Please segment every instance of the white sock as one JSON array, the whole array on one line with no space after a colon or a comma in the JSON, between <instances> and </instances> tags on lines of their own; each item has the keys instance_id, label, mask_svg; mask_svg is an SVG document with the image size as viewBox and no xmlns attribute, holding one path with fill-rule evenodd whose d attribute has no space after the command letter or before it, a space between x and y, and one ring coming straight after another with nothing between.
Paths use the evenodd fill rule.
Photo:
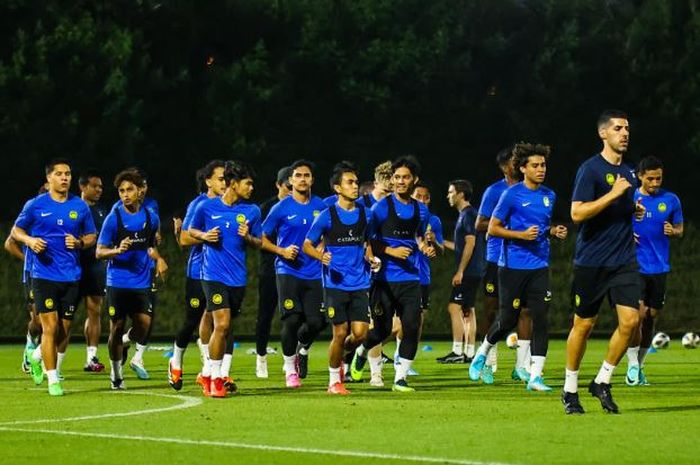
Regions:
<instances>
[{"instance_id":1,"label":"white sock","mask_svg":"<svg viewBox=\"0 0 700 465\"><path fill-rule=\"evenodd\" d=\"M463 345L462 341L455 341L453 340L452 352L456 355L462 355L463 353L463 348L462 350Z\"/></svg>"},{"instance_id":2,"label":"white sock","mask_svg":"<svg viewBox=\"0 0 700 465\"><path fill-rule=\"evenodd\" d=\"M209 358L209 348L208 344L201 344L201 350L204 355L204 357Z\"/></svg>"},{"instance_id":3,"label":"white sock","mask_svg":"<svg viewBox=\"0 0 700 465\"><path fill-rule=\"evenodd\" d=\"M640 346L635 346L637 347L629 347L627 350L628 366L636 366L640 365L639 356L640 350Z\"/></svg>"},{"instance_id":4,"label":"white sock","mask_svg":"<svg viewBox=\"0 0 700 465\"><path fill-rule=\"evenodd\" d=\"M400 364L395 365L395 377L394 381L395 385L399 380L405 380L408 372L410 370L413 360L403 358Z\"/></svg>"},{"instance_id":5,"label":"white sock","mask_svg":"<svg viewBox=\"0 0 700 465\"><path fill-rule=\"evenodd\" d=\"M373 374L378 373L381 375L382 371L382 356L374 357L369 356L368 359L368 363L369 361L371 375L375 375Z\"/></svg>"},{"instance_id":6,"label":"white sock","mask_svg":"<svg viewBox=\"0 0 700 465\"><path fill-rule=\"evenodd\" d=\"M571 393L577 393L578 387L578 376L579 372L578 370L574 371L567 369L565 371L565 378L564 391Z\"/></svg>"},{"instance_id":7,"label":"white sock","mask_svg":"<svg viewBox=\"0 0 700 465\"><path fill-rule=\"evenodd\" d=\"M331 386L337 383L341 383L340 376L340 368L334 368L329 366L329 386Z\"/></svg>"},{"instance_id":8,"label":"white sock","mask_svg":"<svg viewBox=\"0 0 700 465\"><path fill-rule=\"evenodd\" d=\"M475 354L475 345L473 344L466 344L466 354L468 358L473 358Z\"/></svg>"},{"instance_id":9,"label":"white sock","mask_svg":"<svg viewBox=\"0 0 700 465\"><path fill-rule=\"evenodd\" d=\"M113 381L117 379L123 379L121 360L110 360L111 368L111 380Z\"/></svg>"},{"instance_id":10,"label":"white sock","mask_svg":"<svg viewBox=\"0 0 700 465\"><path fill-rule=\"evenodd\" d=\"M638 361L640 366L644 366L644 362L649 349L650 348L640 347L638 355Z\"/></svg>"},{"instance_id":11,"label":"white sock","mask_svg":"<svg viewBox=\"0 0 700 465\"><path fill-rule=\"evenodd\" d=\"M123 334L122 339L123 344L130 344L131 341L130 336L131 327L128 331Z\"/></svg>"},{"instance_id":12,"label":"white sock","mask_svg":"<svg viewBox=\"0 0 700 465\"><path fill-rule=\"evenodd\" d=\"M59 372L61 372L62 365L65 357L65 352L61 353L62 352L58 352L57 355L57 359L56 370Z\"/></svg>"},{"instance_id":13,"label":"white sock","mask_svg":"<svg viewBox=\"0 0 700 465\"><path fill-rule=\"evenodd\" d=\"M207 359L206 357L202 366L201 373L203 377L211 377L212 372L211 369L211 362L209 358L207 356Z\"/></svg>"},{"instance_id":14,"label":"white sock","mask_svg":"<svg viewBox=\"0 0 700 465\"><path fill-rule=\"evenodd\" d=\"M602 384L600 383L610 384L612 374L616 366L610 364L606 361L604 361L595 379L595 383Z\"/></svg>"},{"instance_id":15,"label":"white sock","mask_svg":"<svg viewBox=\"0 0 700 465\"><path fill-rule=\"evenodd\" d=\"M350 369L349 364L345 363L343 363L343 373L347 373L351 372L349 371Z\"/></svg>"},{"instance_id":16,"label":"white sock","mask_svg":"<svg viewBox=\"0 0 700 465\"><path fill-rule=\"evenodd\" d=\"M289 356L284 355L283 357L284 361L284 369L285 375L289 375L295 373L297 373L296 366L295 361L296 363L296 357L295 355Z\"/></svg>"},{"instance_id":17,"label":"white sock","mask_svg":"<svg viewBox=\"0 0 700 465\"><path fill-rule=\"evenodd\" d=\"M495 346L495 345L488 342L487 338L484 338L484 340L477 351L476 355L479 356L479 355L483 355L487 357L487 361L486 363L488 364L489 355L492 350Z\"/></svg>"},{"instance_id":18,"label":"white sock","mask_svg":"<svg viewBox=\"0 0 700 465\"><path fill-rule=\"evenodd\" d=\"M529 369L529 365L526 365L527 361L527 356L530 351L530 346L531 340L518 340L518 343L516 351L516 369L522 368Z\"/></svg>"},{"instance_id":19,"label":"white sock","mask_svg":"<svg viewBox=\"0 0 700 465\"><path fill-rule=\"evenodd\" d=\"M49 384L54 384L59 382L56 368L52 370L47 370L48 385Z\"/></svg>"},{"instance_id":20,"label":"white sock","mask_svg":"<svg viewBox=\"0 0 700 465\"><path fill-rule=\"evenodd\" d=\"M223 357L221 368L221 376L225 378L230 376L230 370L232 362L232 354L227 354L225 353Z\"/></svg>"},{"instance_id":21,"label":"white sock","mask_svg":"<svg viewBox=\"0 0 700 465\"><path fill-rule=\"evenodd\" d=\"M256 353L256 362L259 363L266 363L267 359L267 355L257 355Z\"/></svg>"},{"instance_id":22,"label":"white sock","mask_svg":"<svg viewBox=\"0 0 700 465\"><path fill-rule=\"evenodd\" d=\"M31 348L35 346L34 341L34 340L30 334L31 333L27 332L26 337L26 343L25 347L27 348Z\"/></svg>"},{"instance_id":23,"label":"white sock","mask_svg":"<svg viewBox=\"0 0 700 465\"><path fill-rule=\"evenodd\" d=\"M94 357L97 357L97 346L87 346L86 351L87 364L88 363L90 363Z\"/></svg>"},{"instance_id":24,"label":"white sock","mask_svg":"<svg viewBox=\"0 0 700 465\"><path fill-rule=\"evenodd\" d=\"M34 350L31 355L31 358L35 361L41 361L42 359L41 344L34 349Z\"/></svg>"},{"instance_id":25,"label":"white sock","mask_svg":"<svg viewBox=\"0 0 700 465\"><path fill-rule=\"evenodd\" d=\"M184 353L186 349L178 347L176 343L173 346L173 355L171 359L171 363L173 368L178 370L182 370L182 361Z\"/></svg>"},{"instance_id":26,"label":"white sock","mask_svg":"<svg viewBox=\"0 0 700 465\"><path fill-rule=\"evenodd\" d=\"M210 360L211 373L211 377L212 379L221 378L222 376L221 372L222 360Z\"/></svg>"},{"instance_id":27,"label":"white sock","mask_svg":"<svg viewBox=\"0 0 700 465\"><path fill-rule=\"evenodd\" d=\"M498 345L494 344L490 349L487 355L487 359L485 364L492 367L494 373L496 372L496 368L498 355Z\"/></svg>"},{"instance_id":28,"label":"white sock","mask_svg":"<svg viewBox=\"0 0 700 465\"><path fill-rule=\"evenodd\" d=\"M531 374L530 379L532 380L538 377L541 377L546 359L546 356L532 356L532 364L530 368L530 372Z\"/></svg>"},{"instance_id":29,"label":"white sock","mask_svg":"<svg viewBox=\"0 0 700 465\"><path fill-rule=\"evenodd\" d=\"M366 349L363 344L360 344L356 349L356 354L360 357L364 357L365 355Z\"/></svg>"},{"instance_id":30,"label":"white sock","mask_svg":"<svg viewBox=\"0 0 700 465\"><path fill-rule=\"evenodd\" d=\"M143 355L147 347L146 345L142 345L138 343L136 343L136 348L133 358L132 356L132 361L138 362L142 362L143 360Z\"/></svg>"},{"instance_id":31,"label":"white sock","mask_svg":"<svg viewBox=\"0 0 700 465\"><path fill-rule=\"evenodd\" d=\"M401 345L402 339L397 336L396 339L396 346L395 353L396 357L398 357L400 345Z\"/></svg>"},{"instance_id":32,"label":"white sock","mask_svg":"<svg viewBox=\"0 0 700 465\"><path fill-rule=\"evenodd\" d=\"M299 348L299 354L302 355L308 355L309 351L309 348L303 346Z\"/></svg>"}]
</instances>

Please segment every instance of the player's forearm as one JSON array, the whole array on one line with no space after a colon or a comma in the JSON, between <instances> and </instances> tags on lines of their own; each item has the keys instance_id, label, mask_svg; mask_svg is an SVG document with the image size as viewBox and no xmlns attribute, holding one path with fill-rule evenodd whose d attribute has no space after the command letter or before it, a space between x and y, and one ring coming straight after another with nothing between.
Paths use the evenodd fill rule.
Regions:
<instances>
[{"instance_id":1,"label":"player's forearm","mask_svg":"<svg viewBox=\"0 0 700 465\"><path fill-rule=\"evenodd\" d=\"M282 257L284 257L284 249L278 246L268 239L270 238L263 234L261 242L261 250L273 253Z\"/></svg>"},{"instance_id":2,"label":"player's forearm","mask_svg":"<svg viewBox=\"0 0 700 465\"><path fill-rule=\"evenodd\" d=\"M458 272L463 273L466 269L468 265L471 260L475 246L475 236L466 236L465 242L465 246L458 267Z\"/></svg>"},{"instance_id":3,"label":"player's forearm","mask_svg":"<svg viewBox=\"0 0 700 465\"><path fill-rule=\"evenodd\" d=\"M453 251L455 250L455 247L454 242L447 240L445 240L443 244L446 249Z\"/></svg>"},{"instance_id":4,"label":"player's forearm","mask_svg":"<svg viewBox=\"0 0 700 465\"><path fill-rule=\"evenodd\" d=\"M249 234L245 236L244 241L250 246L256 249L261 249L262 244L262 240L259 238Z\"/></svg>"},{"instance_id":5,"label":"player's forearm","mask_svg":"<svg viewBox=\"0 0 700 465\"><path fill-rule=\"evenodd\" d=\"M596 216L611 204L617 197L612 196L612 191L595 200L588 202L572 202L571 207L571 217L574 223L580 223Z\"/></svg>"},{"instance_id":6,"label":"player's forearm","mask_svg":"<svg viewBox=\"0 0 700 465\"><path fill-rule=\"evenodd\" d=\"M206 234L206 233L202 231L195 228L190 228L186 231L183 231L181 235L182 237L182 234L187 234L187 236L196 241L195 244L205 242L204 238Z\"/></svg>"},{"instance_id":7,"label":"player's forearm","mask_svg":"<svg viewBox=\"0 0 700 465\"><path fill-rule=\"evenodd\" d=\"M490 236L503 238L506 239L521 239L522 231L516 231L507 229L500 224L496 224L493 220L489 224L488 233Z\"/></svg>"},{"instance_id":8,"label":"player's forearm","mask_svg":"<svg viewBox=\"0 0 700 465\"><path fill-rule=\"evenodd\" d=\"M20 260L24 260L24 254L22 250L19 246L17 241L13 239L9 234L4 244L5 250L12 256Z\"/></svg>"},{"instance_id":9,"label":"player's forearm","mask_svg":"<svg viewBox=\"0 0 700 465\"><path fill-rule=\"evenodd\" d=\"M106 259L110 259L120 254L119 248L113 248L107 247L103 245L97 244L95 255L98 260Z\"/></svg>"},{"instance_id":10,"label":"player's forearm","mask_svg":"<svg viewBox=\"0 0 700 465\"><path fill-rule=\"evenodd\" d=\"M21 228L17 226L13 226L11 233L11 237L16 241L30 248L30 242L33 238L28 234Z\"/></svg>"},{"instance_id":11,"label":"player's forearm","mask_svg":"<svg viewBox=\"0 0 700 465\"><path fill-rule=\"evenodd\" d=\"M484 216L478 215L475 224L475 228L477 232L487 232L490 220Z\"/></svg>"},{"instance_id":12,"label":"player's forearm","mask_svg":"<svg viewBox=\"0 0 700 465\"><path fill-rule=\"evenodd\" d=\"M198 245L203 243L203 241L194 237L190 234L190 230L182 230L178 237L178 243L181 247L185 247L189 246Z\"/></svg>"},{"instance_id":13,"label":"player's forearm","mask_svg":"<svg viewBox=\"0 0 700 465\"><path fill-rule=\"evenodd\" d=\"M90 248L95 245L97 239L97 235L93 233L94 234L89 234L81 236L80 239L82 242L82 247L80 248L85 249Z\"/></svg>"},{"instance_id":14,"label":"player's forearm","mask_svg":"<svg viewBox=\"0 0 700 465\"><path fill-rule=\"evenodd\" d=\"M306 239L303 244L302 249L303 253L304 253L312 258L322 262L323 255L322 251L320 251L314 246L310 240Z\"/></svg>"}]
</instances>

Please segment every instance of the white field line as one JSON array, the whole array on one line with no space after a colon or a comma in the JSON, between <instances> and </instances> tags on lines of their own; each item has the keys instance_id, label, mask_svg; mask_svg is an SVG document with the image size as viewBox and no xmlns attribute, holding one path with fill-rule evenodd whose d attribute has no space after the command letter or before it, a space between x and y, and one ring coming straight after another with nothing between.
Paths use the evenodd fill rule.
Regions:
<instances>
[{"instance_id":1,"label":"white field line","mask_svg":"<svg viewBox=\"0 0 700 465\"><path fill-rule=\"evenodd\" d=\"M95 438L162 443L167 443L179 445L204 446L212 446L241 449L248 449L275 452L284 452L306 454L326 455L340 457L351 457L429 463L438 463L460 465L514 465L501 462L487 462L472 460L410 455L376 453L363 451L321 449L317 448L291 447L221 441L195 440L183 438L154 437L144 436L87 432L65 431L31 428L20 428L0 426L0 431L52 434L66 436L90 437Z\"/></svg>"}]
</instances>

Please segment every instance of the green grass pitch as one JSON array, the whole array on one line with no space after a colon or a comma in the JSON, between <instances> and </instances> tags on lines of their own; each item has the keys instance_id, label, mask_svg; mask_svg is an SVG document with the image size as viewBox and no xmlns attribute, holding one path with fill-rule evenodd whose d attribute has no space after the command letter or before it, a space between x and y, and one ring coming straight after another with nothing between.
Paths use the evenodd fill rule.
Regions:
<instances>
[{"instance_id":1,"label":"green grass pitch","mask_svg":"<svg viewBox=\"0 0 700 465\"><path fill-rule=\"evenodd\" d=\"M581 401L587 412L584 416L565 416L559 398L563 381L564 341L552 341L545 376L556 389L551 393L528 393L522 385L509 380L515 353L501 346L495 386L485 386L467 381L466 365L437 365L433 359L449 351L449 343L435 342L431 352L420 351L414 366L421 374L410 379L417 392L405 395L371 387L366 383L348 385L353 394L347 397L327 396L326 342L318 342L311 351L310 374L299 391L284 389L281 355L270 355L268 380L256 380L254 373L255 357L244 352L252 345L244 344L234 354L233 372L241 393L226 399L203 399L193 380L199 365L197 346L191 344L185 360L185 386L178 394L167 385L164 352L148 351L145 360L153 379L141 382L126 368L127 392L110 392L108 374L83 373L84 347L75 343L69 349L64 370L66 395L61 398L49 398L45 383L39 388L19 370L20 346L0 346L0 447L4 464L31 464L72 465L102 463L175 464L214 463L239 464L396 464L400 463L503 464L598 464L689 463L697 459L697 434L700 429L700 351L683 349L676 338L668 349L649 355L646 371L652 386L631 388L624 385L625 360L615 374L613 394L623 413L615 416L603 413L598 402L584 388L597 371L605 349L605 341L591 341L581 371ZM393 367L384 366L385 380L393 377ZM106 346L99 347L102 361L106 358Z\"/></svg>"}]
</instances>

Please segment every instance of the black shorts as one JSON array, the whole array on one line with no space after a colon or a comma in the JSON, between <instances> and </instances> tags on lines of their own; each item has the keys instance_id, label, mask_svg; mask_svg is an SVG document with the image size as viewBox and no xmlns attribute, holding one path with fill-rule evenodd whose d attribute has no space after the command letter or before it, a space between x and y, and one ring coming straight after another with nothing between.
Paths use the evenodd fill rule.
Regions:
<instances>
[{"instance_id":1,"label":"black shorts","mask_svg":"<svg viewBox=\"0 0 700 465\"><path fill-rule=\"evenodd\" d=\"M29 271L24 271L24 278L23 283L24 291L24 295L27 305L31 305L34 304L34 295L32 289L32 280Z\"/></svg>"},{"instance_id":2,"label":"black shorts","mask_svg":"<svg viewBox=\"0 0 700 465\"><path fill-rule=\"evenodd\" d=\"M325 313L323 302L323 290L321 280L311 280L301 279L291 275L285 274L279 274L277 277L278 305L283 319L289 314L300 313L307 315L321 313Z\"/></svg>"},{"instance_id":3,"label":"black shorts","mask_svg":"<svg viewBox=\"0 0 700 465\"><path fill-rule=\"evenodd\" d=\"M657 310L663 309L665 301L667 273L650 275L640 274L641 299L647 307Z\"/></svg>"},{"instance_id":4,"label":"black shorts","mask_svg":"<svg viewBox=\"0 0 700 465\"><path fill-rule=\"evenodd\" d=\"M575 266L571 296L575 314L582 318L591 318L597 315L603 299L607 297L611 306L619 305L637 309L641 298L640 281L636 262L616 267L591 267Z\"/></svg>"},{"instance_id":5,"label":"black shorts","mask_svg":"<svg viewBox=\"0 0 700 465\"><path fill-rule=\"evenodd\" d=\"M464 310L474 308L476 300L476 294L481 282L481 278L468 276L463 276L462 283L458 286L453 286L451 296L449 302L459 304Z\"/></svg>"},{"instance_id":6,"label":"black shorts","mask_svg":"<svg viewBox=\"0 0 700 465\"><path fill-rule=\"evenodd\" d=\"M403 312L416 313L420 313L421 303L421 287L418 281L392 282L377 281L373 290L374 296L370 297L376 299L377 305L372 308L372 315L374 319L385 317L389 319L395 315L401 317Z\"/></svg>"},{"instance_id":7,"label":"black shorts","mask_svg":"<svg viewBox=\"0 0 700 465\"><path fill-rule=\"evenodd\" d=\"M106 279L106 265L102 262L98 262L96 263L88 263L83 266L82 271L81 279L79 283L79 293L81 298L88 296L99 296L101 297L105 295Z\"/></svg>"},{"instance_id":8,"label":"black shorts","mask_svg":"<svg viewBox=\"0 0 700 465\"><path fill-rule=\"evenodd\" d=\"M185 295L185 299L188 310L203 313L207 305L207 298L203 289L203 282L200 280L196 280L188 277L186 278Z\"/></svg>"},{"instance_id":9,"label":"black shorts","mask_svg":"<svg viewBox=\"0 0 700 465\"><path fill-rule=\"evenodd\" d=\"M529 269L515 269L503 267L499 269L499 307L503 310L510 309L519 311L523 308L538 304L548 305L551 300L552 296L549 283L549 268Z\"/></svg>"},{"instance_id":10,"label":"black shorts","mask_svg":"<svg viewBox=\"0 0 700 465\"><path fill-rule=\"evenodd\" d=\"M128 316L132 318L136 314L140 313L152 316L152 309L149 297L149 289L142 289L120 288L108 286L106 290L106 296L108 312L111 321L124 320Z\"/></svg>"},{"instance_id":11,"label":"black shorts","mask_svg":"<svg viewBox=\"0 0 700 465\"><path fill-rule=\"evenodd\" d=\"M483 283L484 295L487 297L499 298L498 275L498 267L497 263L491 262L486 262L486 269L485 274L483 278Z\"/></svg>"},{"instance_id":12,"label":"black shorts","mask_svg":"<svg viewBox=\"0 0 700 465\"><path fill-rule=\"evenodd\" d=\"M420 309L424 311L428 310L430 306L430 295L431 289L430 285L421 285L421 296Z\"/></svg>"},{"instance_id":13,"label":"black shorts","mask_svg":"<svg viewBox=\"0 0 700 465\"><path fill-rule=\"evenodd\" d=\"M238 287L228 286L226 284L216 281L209 281L201 280L202 286L206 299L206 311L209 312L227 308L229 309L233 318L241 313L241 307L245 292L245 286Z\"/></svg>"},{"instance_id":14,"label":"black shorts","mask_svg":"<svg viewBox=\"0 0 700 465\"><path fill-rule=\"evenodd\" d=\"M324 305L327 311L328 316L333 325L337 325L356 321L369 323L370 319L369 298L368 291L364 290L346 291L338 289L325 288L324 291Z\"/></svg>"},{"instance_id":15,"label":"black shorts","mask_svg":"<svg viewBox=\"0 0 700 465\"><path fill-rule=\"evenodd\" d=\"M79 300L78 285L78 281L66 282L60 282L37 278L32 278L31 284L37 313L45 313L58 312L58 316L62 319L67 320L72 320Z\"/></svg>"}]
</instances>

